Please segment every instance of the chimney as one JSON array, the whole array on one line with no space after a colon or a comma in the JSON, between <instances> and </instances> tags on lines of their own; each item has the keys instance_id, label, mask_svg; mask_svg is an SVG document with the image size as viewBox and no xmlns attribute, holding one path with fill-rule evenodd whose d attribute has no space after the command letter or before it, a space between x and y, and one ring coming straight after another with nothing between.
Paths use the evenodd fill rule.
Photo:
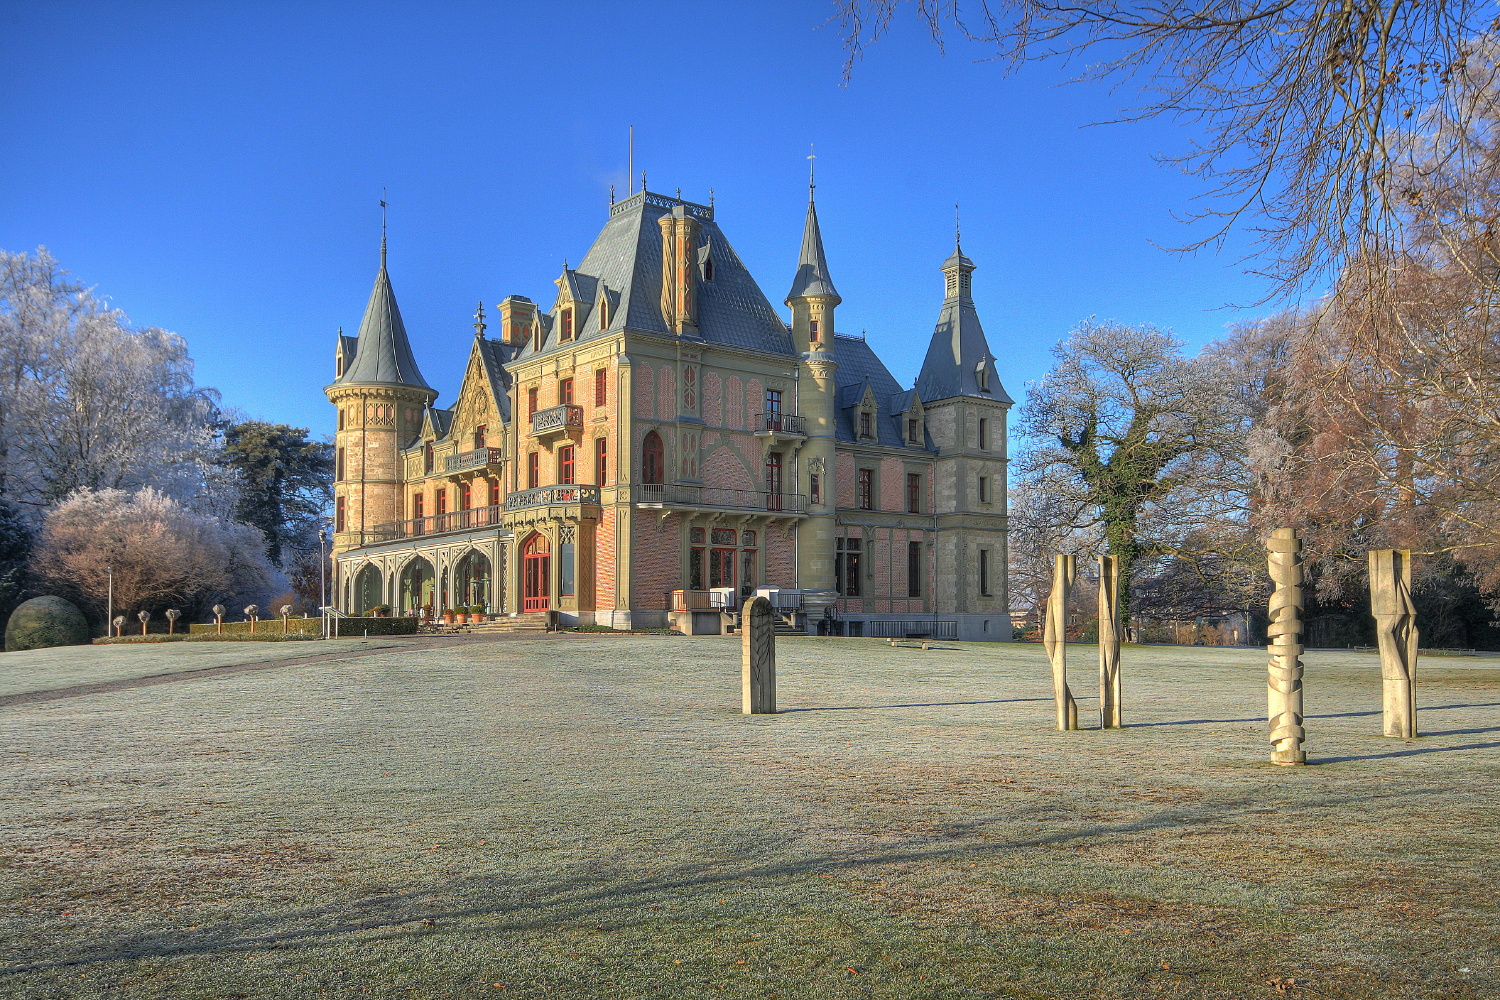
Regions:
<instances>
[{"instance_id":1,"label":"chimney","mask_svg":"<svg viewBox=\"0 0 1500 1000\"><path fill-rule=\"evenodd\" d=\"M661 311L668 329L681 335L697 336L697 250L700 225L687 211L686 207L679 203L670 214L659 218L663 241L663 258Z\"/></svg>"},{"instance_id":2,"label":"chimney","mask_svg":"<svg viewBox=\"0 0 1500 1000\"><path fill-rule=\"evenodd\" d=\"M537 320L535 304L528 298L518 295L510 295L497 306L502 339L507 345L521 346L527 343L534 331Z\"/></svg>"}]
</instances>

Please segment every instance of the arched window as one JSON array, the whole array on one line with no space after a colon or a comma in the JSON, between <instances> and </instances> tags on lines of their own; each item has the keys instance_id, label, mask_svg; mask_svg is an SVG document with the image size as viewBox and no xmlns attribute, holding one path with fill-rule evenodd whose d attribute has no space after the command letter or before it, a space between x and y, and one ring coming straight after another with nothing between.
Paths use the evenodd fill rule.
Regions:
<instances>
[{"instance_id":1,"label":"arched window","mask_svg":"<svg viewBox=\"0 0 1500 1000\"><path fill-rule=\"evenodd\" d=\"M642 482L646 484L663 484L665 480L665 464L662 440L655 430L646 435L642 445Z\"/></svg>"}]
</instances>

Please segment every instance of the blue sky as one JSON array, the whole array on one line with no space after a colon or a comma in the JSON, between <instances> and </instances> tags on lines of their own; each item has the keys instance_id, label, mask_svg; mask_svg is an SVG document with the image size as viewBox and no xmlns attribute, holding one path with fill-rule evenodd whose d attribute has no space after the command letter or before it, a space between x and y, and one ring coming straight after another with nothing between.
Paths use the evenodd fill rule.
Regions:
<instances>
[{"instance_id":1,"label":"blue sky","mask_svg":"<svg viewBox=\"0 0 1500 1000\"><path fill-rule=\"evenodd\" d=\"M1085 316L1163 324L1195 348L1250 314L1225 305L1259 299L1264 287L1240 263L1245 244L1183 258L1158 249L1187 239L1178 215L1191 209L1200 182L1153 162L1153 153L1183 151L1193 132L1171 122L1086 127L1114 117L1131 93L1069 84L1063 67L1038 67L1010 76L971 47L954 43L943 56L913 20L873 48L842 88L843 53L831 3L309 4L5 3L0 8L0 247L15 251L46 245L66 267L144 325L162 326L188 338L202 383L248 415L331 431L331 411L320 392L331 376L335 329L356 330L377 269L381 188L389 190L391 278L424 375L451 402L467 355L474 306L515 292L549 304L563 259L579 260L605 220L610 185L626 191L626 126L636 126L636 170L647 169L650 189L702 202L716 189L719 222L774 304L786 294L800 243L809 142L818 146L818 208L832 273L843 298L838 329L867 335L903 384L915 378L941 302L940 261L951 251L954 201L962 203L964 251L978 263L974 294L1005 384L1016 399L1050 367L1049 349Z\"/></svg>"}]
</instances>

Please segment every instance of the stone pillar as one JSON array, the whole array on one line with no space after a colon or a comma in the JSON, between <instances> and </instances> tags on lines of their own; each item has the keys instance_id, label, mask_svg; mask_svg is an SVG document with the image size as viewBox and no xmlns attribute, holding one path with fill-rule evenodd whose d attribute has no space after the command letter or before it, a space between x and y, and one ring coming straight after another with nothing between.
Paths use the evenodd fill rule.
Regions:
<instances>
[{"instance_id":1,"label":"stone pillar","mask_svg":"<svg viewBox=\"0 0 1500 1000\"><path fill-rule=\"evenodd\" d=\"M1076 556L1057 554L1055 558L1053 586L1048 598L1044 635L1044 644L1051 662L1056 703L1056 722L1058 731L1078 730L1077 705L1066 683L1065 648L1066 618L1068 598L1076 573Z\"/></svg>"},{"instance_id":2,"label":"stone pillar","mask_svg":"<svg viewBox=\"0 0 1500 1000\"><path fill-rule=\"evenodd\" d=\"M1303 615L1301 543L1292 528L1278 528L1267 542L1269 574L1275 586L1268 607L1268 719L1273 763L1291 765L1305 764L1303 716L1303 666L1300 659Z\"/></svg>"},{"instance_id":3,"label":"stone pillar","mask_svg":"<svg viewBox=\"0 0 1500 1000\"><path fill-rule=\"evenodd\" d=\"M1383 712L1384 736L1410 739L1417 735L1415 711L1414 674L1417 661L1419 636L1415 621L1415 608L1411 598L1411 554L1409 550L1372 550L1368 554L1372 614L1375 620L1383 684Z\"/></svg>"},{"instance_id":4,"label":"stone pillar","mask_svg":"<svg viewBox=\"0 0 1500 1000\"><path fill-rule=\"evenodd\" d=\"M775 673L775 623L770 601L764 597L755 597L745 602L742 611L742 703L744 714L776 714Z\"/></svg>"},{"instance_id":5,"label":"stone pillar","mask_svg":"<svg viewBox=\"0 0 1500 1000\"><path fill-rule=\"evenodd\" d=\"M1119 560L1117 556L1105 554L1099 557L1098 635L1099 647L1100 717L1100 728L1118 728L1122 726L1121 712L1119 589Z\"/></svg>"}]
</instances>

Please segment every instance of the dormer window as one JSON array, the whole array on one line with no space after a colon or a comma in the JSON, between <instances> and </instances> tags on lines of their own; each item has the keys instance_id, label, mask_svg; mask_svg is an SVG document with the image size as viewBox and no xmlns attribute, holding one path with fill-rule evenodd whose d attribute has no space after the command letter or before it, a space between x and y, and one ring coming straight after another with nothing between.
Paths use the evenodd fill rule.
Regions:
<instances>
[{"instance_id":1,"label":"dormer window","mask_svg":"<svg viewBox=\"0 0 1500 1000\"><path fill-rule=\"evenodd\" d=\"M535 329L533 347L534 352L540 352L543 347L543 329L542 324L538 322Z\"/></svg>"},{"instance_id":2,"label":"dormer window","mask_svg":"<svg viewBox=\"0 0 1500 1000\"><path fill-rule=\"evenodd\" d=\"M482 449L486 447L486 439L487 425L480 425L474 431L473 442L473 448L476 450Z\"/></svg>"},{"instance_id":3,"label":"dormer window","mask_svg":"<svg viewBox=\"0 0 1500 1000\"><path fill-rule=\"evenodd\" d=\"M609 302L607 298L601 297L597 308L599 319L599 328L602 331L607 329L610 321Z\"/></svg>"},{"instance_id":4,"label":"dormer window","mask_svg":"<svg viewBox=\"0 0 1500 1000\"><path fill-rule=\"evenodd\" d=\"M572 308L564 308L561 313L561 326L560 341L570 341L573 337L573 312Z\"/></svg>"},{"instance_id":5,"label":"dormer window","mask_svg":"<svg viewBox=\"0 0 1500 1000\"><path fill-rule=\"evenodd\" d=\"M919 421L914 418L909 418L907 422L907 438L910 443L918 443L920 439L919 432Z\"/></svg>"},{"instance_id":6,"label":"dormer window","mask_svg":"<svg viewBox=\"0 0 1500 1000\"><path fill-rule=\"evenodd\" d=\"M429 442L424 445L424 473L431 474L434 470L435 461L433 443Z\"/></svg>"},{"instance_id":7,"label":"dormer window","mask_svg":"<svg viewBox=\"0 0 1500 1000\"><path fill-rule=\"evenodd\" d=\"M702 271L703 281L710 282L714 280L714 265L712 257L704 257Z\"/></svg>"},{"instance_id":8,"label":"dormer window","mask_svg":"<svg viewBox=\"0 0 1500 1000\"><path fill-rule=\"evenodd\" d=\"M872 437L872 414L868 411L860 411L859 429L859 436L866 439Z\"/></svg>"},{"instance_id":9,"label":"dormer window","mask_svg":"<svg viewBox=\"0 0 1500 1000\"><path fill-rule=\"evenodd\" d=\"M988 360L984 359L976 366L975 375L979 390L983 392L989 392L989 370Z\"/></svg>"}]
</instances>

